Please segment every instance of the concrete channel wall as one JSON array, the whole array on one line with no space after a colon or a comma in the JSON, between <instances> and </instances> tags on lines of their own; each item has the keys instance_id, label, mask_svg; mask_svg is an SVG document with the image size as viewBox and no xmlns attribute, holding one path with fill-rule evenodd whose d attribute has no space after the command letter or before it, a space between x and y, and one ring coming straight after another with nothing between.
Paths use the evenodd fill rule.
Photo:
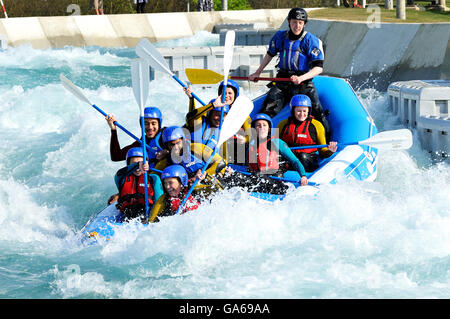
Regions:
<instances>
[{"instance_id":1,"label":"concrete channel wall","mask_svg":"<svg viewBox=\"0 0 450 319\"><path fill-rule=\"evenodd\" d=\"M203 30L220 33L220 25L236 29L236 46L246 46L240 50L243 58L238 57L238 52L234 53L237 61L243 62L233 68L238 70L238 75L246 75L258 66L256 62L262 58L259 52L264 51L273 33L280 28L287 28L286 17L289 9L262 9L258 10L142 14L70 16L60 17L37 17L0 19L0 36L6 37L9 46L16 46L28 43L39 49L58 48L68 45L79 46L134 47L141 38L146 37L152 42L192 36L197 32ZM353 22L310 19L306 26L307 30L321 38L325 47L325 57L324 74L346 78L357 88L372 87L385 91L390 83L396 81L420 79L450 79L450 23L408 24L381 23L377 25L360 22ZM171 50L164 48L164 54L169 60L171 52L176 59L179 67L174 72L193 66L189 64L193 59L209 61L205 68L221 64L214 61L215 53L221 49L210 47ZM272 74L274 69L274 63L267 68L268 74ZM253 27L242 29L242 25L253 25ZM190 61L185 64L179 64L181 60ZM225 30L222 26L221 40ZM257 57L251 52L258 52ZM263 26L255 29L255 25ZM244 61L251 62L247 66ZM188 53L195 50L196 54Z\"/></svg>"},{"instance_id":2,"label":"concrete channel wall","mask_svg":"<svg viewBox=\"0 0 450 319\"><path fill-rule=\"evenodd\" d=\"M35 17L0 19L0 34L5 34L11 47L29 43L35 48L42 49L62 47L66 45L80 46L129 47L135 46L141 38L146 37L152 42L186 37L191 36L196 32L201 30L212 31L215 25L226 23L263 23L269 28L278 28L286 17L289 9L262 9L256 10L197 12L185 12L142 14L94 15L50 17Z\"/></svg>"}]
</instances>

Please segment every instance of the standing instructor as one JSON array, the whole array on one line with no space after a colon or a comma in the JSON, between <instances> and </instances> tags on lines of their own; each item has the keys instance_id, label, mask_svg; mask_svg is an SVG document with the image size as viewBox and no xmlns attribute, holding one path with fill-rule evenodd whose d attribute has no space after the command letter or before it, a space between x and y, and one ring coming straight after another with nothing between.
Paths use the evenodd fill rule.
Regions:
<instances>
[{"instance_id":1,"label":"standing instructor","mask_svg":"<svg viewBox=\"0 0 450 319\"><path fill-rule=\"evenodd\" d=\"M313 83L312 79L323 72L324 54L322 41L314 35L304 30L304 27L308 20L307 12L302 8L294 8L289 11L287 19L288 20L289 30L283 30L277 31L270 41L268 51L257 71L249 76L250 80L255 81L264 69L277 54L279 54L279 62L277 65L278 70L277 77L284 78L290 78L291 82L273 82L269 84L270 89L264 102L262 107L261 112L273 117L281 111L286 104L290 101L291 97L297 94L304 94L310 97L312 104L312 115L323 124L327 133L329 133L329 126L319 100L318 94Z\"/></svg>"}]
</instances>

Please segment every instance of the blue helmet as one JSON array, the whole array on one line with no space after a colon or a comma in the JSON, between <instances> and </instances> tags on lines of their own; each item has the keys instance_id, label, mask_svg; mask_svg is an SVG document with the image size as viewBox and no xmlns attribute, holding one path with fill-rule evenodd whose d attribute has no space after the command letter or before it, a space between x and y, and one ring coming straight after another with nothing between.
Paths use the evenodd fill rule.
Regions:
<instances>
[{"instance_id":1,"label":"blue helmet","mask_svg":"<svg viewBox=\"0 0 450 319\"><path fill-rule=\"evenodd\" d=\"M148 118L157 119L159 120L160 128L162 125L162 114L160 110L156 107L153 107L152 106L144 108L144 118Z\"/></svg>"},{"instance_id":2,"label":"blue helmet","mask_svg":"<svg viewBox=\"0 0 450 319\"><path fill-rule=\"evenodd\" d=\"M298 95L294 95L291 99L290 104L291 113L295 107L307 107L312 108L312 103L310 99L307 95L301 94L296 94Z\"/></svg>"},{"instance_id":3,"label":"blue helmet","mask_svg":"<svg viewBox=\"0 0 450 319\"><path fill-rule=\"evenodd\" d=\"M183 139L185 138L185 134L182 128L178 126L171 126L166 128L165 128L162 134L162 140L164 144L168 142L176 140L181 138Z\"/></svg>"},{"instance_id":4,"label":"blue helmet","mask_svg":"<svg viewBox=\"0 0 450 319\"><path fill-rule=\"evenodd\" d=\"M129 159L132 157L143 157L143 148L141 147L135 147L130 149L129 149L126 155L126 162L128 166L129 164Z\"/></svg>"},{"instance_id":5,"label":"blue helmet","mask_svg":"<svg viewBox=\"0 0 450 319\"><path fill-rule=\"evenodd\" d=\"M234 91L235 93L235 97L236 99L239 95L239 86L237 82L233 80L229 79L228 81L227 79L227 87L231 87ZM222 81L219 86L218 91L218 95L220 95L223 93L223 89L224 81Z\"/></svg>"},{"instance_id":6,"label":"blue helmet","mask_svg":"<svg viewBox=\"0 0 450 319\"><path fill-rule=\"evenodd\" d=\"M252 124L253 128L254 126L255 121L260 120L266 120L269 124L270 128L274 127L273 126L273 123L271 117L268 115L264 113L257 113L252 120Z\"/></svg>"},{"instance_id":7,"label":"blue helmet","mask_svg":"<svg viewBox=\"0 0 450 319\"><path fill-rule=\"evenodd\" d=\"M186 171L184 167L180 165L175 164L167 167L162 171L161 176L161 180L163 180L167 178L179 178L180 181L182 185L186 187L188 184L188 176Z\"/></svg>"}]
</instances>

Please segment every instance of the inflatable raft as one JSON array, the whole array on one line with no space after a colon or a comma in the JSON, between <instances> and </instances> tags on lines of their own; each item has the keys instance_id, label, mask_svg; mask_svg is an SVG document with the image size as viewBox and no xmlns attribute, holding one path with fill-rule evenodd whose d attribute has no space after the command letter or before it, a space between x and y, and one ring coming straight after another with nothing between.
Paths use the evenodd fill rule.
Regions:
<instances>
[{"instance_id":1,"label":"inflatable raft","mask_svg":"<svg viewBox=\"0 0 450 319\"><path fill-rule=\"evenodd\" d=\"M331 140L338 142L338 145L367 139L378 133L377 129L372 118L357 96L349 83L344 79L332 77L318 76L313 80L319 95L319 98L324 109L329 111L328 120L331 130ZM378 152L376 148L364 145L351 145L343 147L338 147L338 151L328 158L320 160L319 167L316 171L307 174L309 182L308 186L303 186L299 189L306 194L313 194L320 191L320 185L336 183L338 179L349 178L360 180L373 181L377 175L377 158ZM83 241L96 241L99 237L107 239L113 236L115 226L122 224L121 215L112 203L100 212L91 218L81 231L82 233ZM275 195L264 193L251 193L252 196L269 201L282 200L285 195ZM296 187L301 186L298 182L300 177L296 171L288 171L283 175L284 180L292 182ZM275 128L281 120L286 119L290 114L290 108L287 104L284 109L272 119ZM254 100L254 108L250 116L252 117L258 113L266 95L262 95ZM246 171L246 167L233 165L234 168L240 171Z\"/></svg>"}]
</instances>

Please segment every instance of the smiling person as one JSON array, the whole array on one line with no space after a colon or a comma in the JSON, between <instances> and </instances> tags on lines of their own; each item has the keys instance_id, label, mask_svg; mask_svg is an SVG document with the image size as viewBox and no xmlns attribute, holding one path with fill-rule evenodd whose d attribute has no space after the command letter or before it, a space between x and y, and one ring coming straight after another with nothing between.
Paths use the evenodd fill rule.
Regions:
<instances>
[{"instance_id":1,"label":"smiling person","mask_svg":"<svg viewBox=\"0 0 450 319\"><path fill-rule=\"evenodd\" d=\"M322 124L313 117L310 113L312 106L310 98L304 94L299 94L292 97L290 102L291 116L287 119L280 122L278 126L280 134L280 138L287 143L289 147L313 145L326 145L325 130ZM329 146L321 149L313 148L293 151L295 155L301 162L307 172L312 172L318 168L318 162L317 151L322 158L326 158L332 155L337 149L337 142L330 142Z\"/></svg>"},{"instance_id":2,"label":"smiling person","mask_svg":"<svg viewBox=\"0 0 450 319\"><path fill-rule=\"evenodd\" d=\"M301 186L307 185L308 181L304 167L289 148L285 142L276 137L272 136L273 123L271 119L267 114L261 113L255 115L252 122L252 126L255 131L250 141L247 146L246 155L248 169L251 175L241 173L234 171L227 174L219 181L226 187L232 187L237 186L246 188L250 191L274 194L285 194L289 186L282 181L273 179L269 176L281 177L284 172L282 166L283 161L289 162L293 169L297 171L300 177L299 182Z\"/></svg>"},{"instance_id":3,"label":"smiling person","mask_svg":"<svg viewBox=\"0 0 450 319\"><path fill-rule=\"evenodd\" d=\"M162 112L156 107L146 107L144 110L144 119L146 142L151 148L147 148L147 153L150 163L153 164L157 161L162 159L167 153L163 151L162 142ZM141 146L140 142L136 141L131 144L121 148L119 142L117 132L117 128L114 123L116 120L114 115L108 114L105 118L111 130L110 149L110 156L112 161L116 162L125 160L127 152L132 148ZM141 124L140 119L139 122Z\"/></svg>"},{"instance_id":4,"label":"smiling person","mask_svg":"<svg viewBox=\"0 0 450 319\"><path fill-rule=\"evenodd\" d=\"M185 169L180 165L175 164L165 168L161 174L161 178L162 180L164 193L158 200L152 208L150 214L149 222L155 222L159 221L158 217L171 216L176 213L184 197L188 192L190 185L188 179L188 175ZM194 210L198 208L200 204L198 200L191 194L188 198L185 205L180 213L182 214L186 212Z\"/></svg>"},{"instance_id":5,"label":"smiling person","mask_svg":"<svg viewBox=\"0 0 450 319\"><path fill-rule=\"evenodd\" d=\"M228 80L225 98L225 103L222 102L223 86L223 80L218 87L218 97L213 99L207 105L197 108L195 106L195 101L192 95L192 91L191 87L185 88L185 92L190 101L189 106L189 111L186 116L186 127L191 133L191 141L201 143L213 149L217 143L219 132L221 108L224 109L223 121L226 115L232 107L234 102L239 95L239 86L236 81ZM249 141L248 133L251 131L251 120L249 116L237 134L236 134L222 146L221 153L226 160L232 163L236 161L236 156L229 154L228 148L236 149L235 143L242 145Z\"/></svg>"},{"instance_id":6,"label":"smiling person","mask_svg":"<svg viewBox=\"0 0 450 319\"><path fill-rule=\"evenodd\" d=\"M278 72L276 77L283 78L290 78L291 82L274 82L269 84L270 88L261 110L261 113L265 113L272 117L279 113L292 96L296 94L305 94L309 96L312 101L312 115L323 124L328 135L329 133L328 123L319 100L318 94L313 83L312 79L323 72L324 53L322 41L314 35L304 30L306 24L308 20L307 12L302 8L294 8L289 11L287 19L288 20L289 30L280 30L274 35L269 43L269 48L258 69L248 77L254 82L264 69L277 54L279 54L279 61L277 65Z\"/></svg>"}]
</instances>

